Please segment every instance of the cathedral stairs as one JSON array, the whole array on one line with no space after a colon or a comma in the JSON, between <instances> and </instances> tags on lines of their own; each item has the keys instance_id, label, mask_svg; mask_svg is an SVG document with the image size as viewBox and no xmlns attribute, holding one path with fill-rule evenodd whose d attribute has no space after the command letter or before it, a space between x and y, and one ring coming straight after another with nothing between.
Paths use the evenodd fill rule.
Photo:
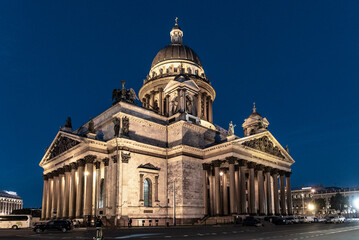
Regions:
<instances>
[{"instance_id":1,"label":"cathedral stairs","mask_svg":"<svg viewBox=\"0 0 359 240\"><path fill-rule=\"evenodd\" d=\"M109 218L109 219L105 217L104 217L101 219L104 226L108 228L113 228L117 227L115 225L115 218L113 217Z\"/></svg>"},{"instance_id":2,"label":"cathedral stairs","mask_svg":"<svg viewBox=\"0 0 359 240\"><path fill-rule=\"evenodd\" d=\"M231 224L235 223L235 220L236 216L207 216L199 220L198 221L195 225L208 225L225 224Z\"/></svg>"}]
</instances>

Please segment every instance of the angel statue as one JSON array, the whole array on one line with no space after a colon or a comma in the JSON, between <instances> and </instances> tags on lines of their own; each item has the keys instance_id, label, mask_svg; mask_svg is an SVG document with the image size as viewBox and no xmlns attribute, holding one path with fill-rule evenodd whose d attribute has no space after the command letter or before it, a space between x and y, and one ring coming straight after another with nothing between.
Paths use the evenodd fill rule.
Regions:
<instances>
[{"instance_id":1,"label":"angel statue","mask_svg":"<svg viewBox=\"0 0 359 240\"><path fill-rule=\"evenodd\" d=\"M237 125L233 125L232 121L230 121L229 126L228 132L228 136L230 136L234 135L234 129L236 126Z\"/></svg>"},{"instance_id":2,"label":"angel statue","mask_svg":"<svg viewBox=\"0 0 359 240\"><path fill-rule=\"evenodd\" d=\"M124 101L132 104L136 104L135 101L135 100L139 100L135 92L132 88L128 89L125 88L125 81L121 81L122 85L122 88L120 89L114 89L112 95L112 101L114 101L112 105L114 105L119 102L122 101Z\"/></svg>"}]
</instances>

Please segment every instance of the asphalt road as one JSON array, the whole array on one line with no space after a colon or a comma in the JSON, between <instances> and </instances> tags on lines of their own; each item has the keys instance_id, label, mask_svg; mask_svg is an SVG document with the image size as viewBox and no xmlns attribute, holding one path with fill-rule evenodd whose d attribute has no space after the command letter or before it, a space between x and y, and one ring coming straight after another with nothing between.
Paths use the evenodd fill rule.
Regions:
<instances>
[{"instance_id":1,"label":"asphalt road","mask_svg":"<svg viewBox=\"0 0 359 240\"><path fill-rule=\"evenodd\" d=\"M268 223L263 227L244 227L237 225L209 226L176 227L166 228L126 228L114 230L104 230L105 239L184 239L231 239L266 240L274 239L277 240L300 240L307 239L330 240L359 240L359 222L349 222L340 224L326 224L322 223L308 224L300 224L276 226ZM46 232L38 234L29 229L13 230L6 230L2 229L0 232L0 239L91 239L95 234L95 230L77 229L66 233L56 232Z\"/></svg>"}]
</instances>

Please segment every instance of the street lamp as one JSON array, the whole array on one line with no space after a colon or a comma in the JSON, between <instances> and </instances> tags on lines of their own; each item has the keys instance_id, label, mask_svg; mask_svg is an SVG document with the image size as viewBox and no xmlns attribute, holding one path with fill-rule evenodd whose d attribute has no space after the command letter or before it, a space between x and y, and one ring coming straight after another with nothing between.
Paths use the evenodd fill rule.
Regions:
<instances>
[{"instance_id":1,"label":"street lamp","mask_svg":"<svg viewBox=\"0 0 359 240\"><path fill-rule=\"evenodd\" d=\"M354 207L358 210L359 210L359 198L355 198L357 199L354 199L353 204Z\"/></svg>"},{"instance_id":2,"label":"street lamp","mask_svg":"<svg viewBox=\"0 0 359 240\"><path fill-rule=\"evenodd\" d=\"M302 198L302 213L304 216L304 194L303 193L301 194Z\"/></svg>"}]
</instances>

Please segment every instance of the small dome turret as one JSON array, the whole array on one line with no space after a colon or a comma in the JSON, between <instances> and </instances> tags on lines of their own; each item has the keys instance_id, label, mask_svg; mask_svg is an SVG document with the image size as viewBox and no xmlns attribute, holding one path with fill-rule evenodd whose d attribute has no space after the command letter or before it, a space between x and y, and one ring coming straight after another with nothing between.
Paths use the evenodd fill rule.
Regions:
<instances>
[{"instance_id":1,"label":"small dome turret","mask_svg":"<svg viewBox=\"0 0 359 240\"><path fill-rule=\"evenodd\" d=\"M175 25L172 29L170 33L171 39L171 43L174 44L182 44L182 41L183 33L179 26L178 25L178 17L176 17L175 20Z\"/></svg>"},{"instance_id":2,"label":"small dome turret","mask_svg":"<svg viewBox=\"0 0 359 240\"><path fill-rule=\"evenodd\" d=\"M245 119L243 124L242 125L245 137L248 136L262 132L267 130L268 128L269 123L267 119L262 117L256 110L256 107L254 102L253 105L253 111L247 119Z\"/></svg>"}]
</instances>

